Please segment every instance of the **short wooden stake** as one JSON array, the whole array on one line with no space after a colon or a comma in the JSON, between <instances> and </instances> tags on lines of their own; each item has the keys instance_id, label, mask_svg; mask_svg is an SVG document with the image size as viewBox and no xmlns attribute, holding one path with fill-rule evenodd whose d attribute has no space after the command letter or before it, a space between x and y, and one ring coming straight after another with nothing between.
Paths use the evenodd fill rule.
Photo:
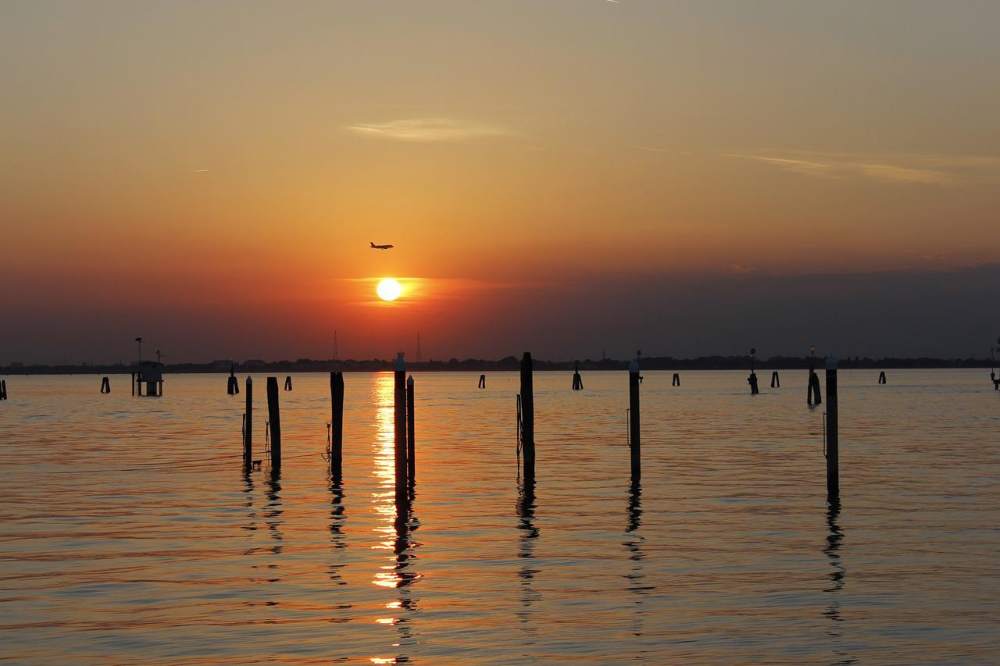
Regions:
<instances>
[{"instance_id":1,"label":"short wooden stake","mask_svg":"<svg viewBox=\"0 0 1000 666\"><path fill-rule=\"evenodd\" d=\"M334 483L338 485L342 483L343 428L344 388L343 372L338 371L330 372L330 385L332 405L331 426L330 472Z\"/></svg>"},{"instance_id":2,"label":"short wooden stake","mask_svg":"<svg viewBox=\"0 0 1000 666\"><path fill-rule=\"evenodd\" d=\"M887 382L886 374L885 371L881 371L879 375L878 382L881 385L885 385Z\"/></svg>"},{"instance_id":3,"label":"short wooden stake","mask_svg":"<svg viewBox=\"0 0 1000 666\"><path fill-rule=\"evenodd\" d=\"M485 374L481 374L479 378L478 387L480 389L485 389L486 387L486 376Z\"/></svg>"},{"instance_id":4,"label":"short wooden stake","mask_svg":"<svg viewBox=\"0 0 1000 666\"><path fill-rule=\"evenodd\" d=\"M247 376L245 386L245 409L244 420L243 443L243 462L245 470L250 470L252 466L252 435L253 413L253 404L252 400L253 386L252 378Z\"/></svg>"},{"instance_id":5,"label":"short wooden stake","mask_svg":"<svg viewBox=\"0 0 1000 666\"><path fill-rule=\"evenodd\" d=\"M534 411L533 394L533 362L530 352L525 352L522 357L520 371L520 392L521 420L520 424L521 446L523 450L523 474L526 483L534 481L535 473Z\"/></svg>"},{"instance_id":6,"label":"short wooden stake","mask_svg":"<svg viewBox=\"0 0 1000 666\"><path fill-rule=\"evenodd\" d=\"M290 376L286 376L284 383L284 390L287 391L292 391L292 380Z\"/></svg>"},{"instance_id":7,"label":"short wooden stake","mask_svg":"<svg viewBox=\"0 0 1000 666\"><path fill-rule=\"evenodd\" d=\"M100 390L101 394L109 394L111 391L109 377L106 376L102 378Z\"/></svg>"},{"instance_id":8,"label":"short wooden stake","mask_svg":"<svg viewBox=\"0 0 1000 666\"><path fill-rule=\"evenodd\" d=\"M406 387L407 437L407 473L408 483L412 486L415 482L415 408L414 380L412 375L407 380Z\"/></svg>"},{"instance_id":9,"label":"short wooden stake","mask_svg":"<svg viewBox=\"0 0 1000 666\"><path fill-rule=\"evenodd\" d=\"M672 382L672 386L677 387L681 385L679 373L673 373Z\"/></svg>"},{"instance_id":10,"label":"short wooden stake","mask_svg":"<svg viewBox=\"0 0 1000 666\"><path fill-rule=\"evenodd\" d=\"M136 373L132 371L131 376L131 392L132 396L135 396L136 392Z\"/></svg>"},{"instance_id":11,"label":"short wooden stake","mask_svg":"<svg viewBox=\"0 0 1000 666\"><path fill-rule=\"evenodd\" d=\"M748 376L747 380L751 390L751 394L755 395L759 394L759 387L758 378L755 372L751 370L751 374Z\"/></svg>"},{"instance_id":12,"label":"short wooden stake","mask_svg":"<svg viewBox=\"0 0 1000 666\"><path fill-rule=\"evenodd\" d=\"M0 400L8 400L7 394L7 390L6 381L5 379L0 381Z\"/></svg>"},{"instance_id":13,"label":"short wooden stake","mask_svg":"<svg viewBox=\"0 0 1000 666\"><path fill-rule=\"evenodd\" d=\"M641 479L641 454L640 405L640 384L641 378L638 359L634 359L629 365L629 438L631 469L631 477L633 484Z\"/></svg>"},{"instance_id":14,"label":"short wooden stake","mask_svg":"<svg viewBox=\"0 0 1000 666\"><path fill-rule=\"evenodd\" d=\"M771 388L780 388L780 380L778 371L773 371L771 379L771 385L770 383Z\"/></svg>"},{"instance_id":15,"label":"short wooden stake","mask_svg":"<svg viewBox=\"0 0 1000 666\"><path fill-rule=\"evenodd\" d=\"M828 499L833 500L839 498L839 442L837 364L836 359L828 357L826 363L826 386L827 398L826 421L826 443L827 483Z\"/></svg>"},{"instance_id":16,"label":"short wooden stake","mask_svg":"<svg viewBox=\"0 0 1000 666\"><path fill-rule=\"evenodd\" d=\"M266 384L270 437L271 467L273 474L279 469L281 464L281 437L280 412L278 394L278 382L276 377L268 377Z\"/></svg>"},{"instance_id":17,"label":"short wooden stake","mask_svg":"<svg viewBox=\"0 0 1000 666\"><path fill-rule=\"evenodd\" d=\"M822 403L819 380L817 373L815 371L815 366L814 361L810 360L810 364L807 391L807 403L809 406L818 405Z\"/></svg>"}]
</instances>

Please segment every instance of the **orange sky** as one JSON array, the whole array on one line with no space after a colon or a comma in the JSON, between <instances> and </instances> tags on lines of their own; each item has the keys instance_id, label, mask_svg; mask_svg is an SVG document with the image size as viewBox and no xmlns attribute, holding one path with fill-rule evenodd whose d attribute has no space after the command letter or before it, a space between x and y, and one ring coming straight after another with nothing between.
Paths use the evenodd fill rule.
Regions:
<instances>
[{"instance_id":1,"label":"orange sky","mask_svg":"<svg viewBox=\"0 0 1000 666\"><path fill-rule=\"evenodd\" d=\"M553 294L565 286L645 275L697 284L707 276L948 269L1000 261L997 215L1000 180L1000 88L996 84L998 4L988 2L700 3L629 0L476 1L215 3L7 2L0 11L0 224L6 287L0 287L0 304L46 314L35 323L58 321L59 308L106 308L123 314L152 300L168 310L282 308L313 333L286 345L308 347L335 327L373 334L391 323L428 328L503 301L496 294L518 289ZM371 286L360 280L382 275L419 277L423 289L394 314L365 305ZM368 250L368 241L396 243L388 254Z\"/></svg>"}]
</instances>

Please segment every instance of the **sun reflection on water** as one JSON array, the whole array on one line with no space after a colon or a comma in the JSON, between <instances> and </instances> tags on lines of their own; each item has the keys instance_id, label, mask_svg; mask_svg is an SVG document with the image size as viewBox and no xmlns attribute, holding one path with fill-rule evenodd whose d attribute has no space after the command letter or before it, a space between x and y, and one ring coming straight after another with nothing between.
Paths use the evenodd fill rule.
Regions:
<instances>
[{"instance_id":1,"label":"sun reflection on water","mask_svg":"<svg viewBox=\"0 0 1000 666\"><path fill-rule=\"evenodd\" d=\"M394 377L391 372L377 375L373 390L372 401L376 406L377 431L373 445L373 473L378 487L372 494L372 503L377 519L374 529L376 539L370 547L375 551L392 551L373 575L372 585L382 588L397 590L396 597L387 601L384 607L393 615L376 617L375 624L397 627L391 647L400 648L415 643L410 621L419 608L407 588L422 576L412 570L414 544L410 535L419 525L408 503L397 504L395 478ZM371 657L372 663L390 664L408 660L406 656L394 657Z\"/></svg>"}]
</instances>

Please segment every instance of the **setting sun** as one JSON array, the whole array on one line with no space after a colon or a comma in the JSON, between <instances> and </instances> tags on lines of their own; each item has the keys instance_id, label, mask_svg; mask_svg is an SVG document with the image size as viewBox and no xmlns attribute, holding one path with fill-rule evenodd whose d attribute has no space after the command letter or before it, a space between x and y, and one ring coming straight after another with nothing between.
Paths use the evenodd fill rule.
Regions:
<instances>
[{"instance_id":1,"label":"setting sun","mask_svg":"<svg viewBox=\"0 0 1000 666\"><path fill-rule=\"evenodd\" d=\"M399 282L392 278L384 278L377 283L376 291L377 295L384 301L395 301L401 294L402 288Z\"/></svg>"}]
</instances>

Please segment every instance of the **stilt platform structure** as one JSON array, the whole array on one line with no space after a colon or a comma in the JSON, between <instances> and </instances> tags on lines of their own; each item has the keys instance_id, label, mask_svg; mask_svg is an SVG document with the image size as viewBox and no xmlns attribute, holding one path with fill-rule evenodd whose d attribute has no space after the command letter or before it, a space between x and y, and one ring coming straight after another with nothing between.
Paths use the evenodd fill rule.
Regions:
<instances>
[{"instance_id":1,"label":"stilt platform structure","mask_svg":"<svg viewBox=\"0 0 1000 666\"><path fill-rule=\"evenodd\" d=\"M139 363L137 372L132 373L132 379L133 395L137 395L141 397L162 397L163 393L163 374L164 364L156 361L143 361Z\"/></svg>"}]
</instances>

